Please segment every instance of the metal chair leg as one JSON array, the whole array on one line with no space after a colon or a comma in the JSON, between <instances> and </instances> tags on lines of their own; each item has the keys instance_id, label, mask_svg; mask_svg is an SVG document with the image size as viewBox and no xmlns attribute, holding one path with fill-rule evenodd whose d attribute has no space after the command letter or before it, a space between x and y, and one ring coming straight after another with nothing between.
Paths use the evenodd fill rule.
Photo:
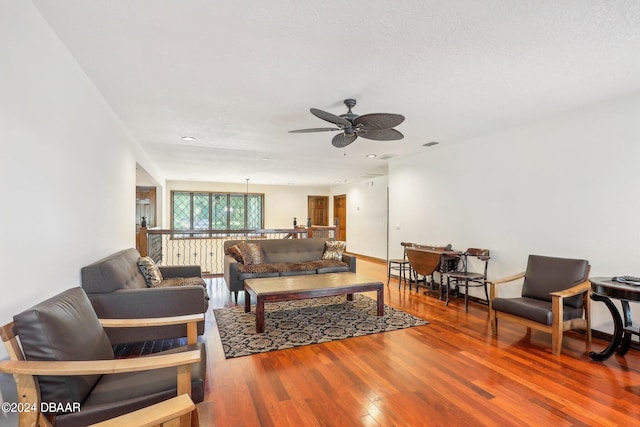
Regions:
<instances>
[{"instance_id":1,"label":"metal chair leg","mask_svg":"<svg viewBox=\"0 0 640 427\"><path fill-rule=\"evenodd\" d=\"M468 313L468 292L469 288L468 283L469 282L467 278L465 281L465 312Z\"/></svg>"}]
</instances>

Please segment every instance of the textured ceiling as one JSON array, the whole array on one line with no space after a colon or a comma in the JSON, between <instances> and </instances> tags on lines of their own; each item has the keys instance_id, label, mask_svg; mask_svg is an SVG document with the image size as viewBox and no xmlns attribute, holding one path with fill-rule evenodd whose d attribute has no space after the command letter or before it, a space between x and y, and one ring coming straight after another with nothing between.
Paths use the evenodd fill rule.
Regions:
<instances>
[{"instance_id":1,"label":"textured ceiling","mask_svg":"<svg viewBox=\"0 0 640 427\"><path fill-rule=\"evenodd\" d=\"M388 160L365 158L369 153L396 158L438 148L421 146L430 140L448 144L640 90L640 2L636 0L402 0L325 0L318 2L294 0L236 0L232 2L193 0L32 0L40 12L166 178L211 181L266 184L327 185L385 171ZM353 112L360 114L382 112L403 114L407 120L397 128L406 136L402 141L380 142L360 138L346 149L336 149L329 143L334 133L289 134L287 130L330 126L309 113L310 106L341 115L347 110L341 101L351 96L359 101ZM185 134L198 139L189 143L180 139Z\"/></svg>"}]
</instances>

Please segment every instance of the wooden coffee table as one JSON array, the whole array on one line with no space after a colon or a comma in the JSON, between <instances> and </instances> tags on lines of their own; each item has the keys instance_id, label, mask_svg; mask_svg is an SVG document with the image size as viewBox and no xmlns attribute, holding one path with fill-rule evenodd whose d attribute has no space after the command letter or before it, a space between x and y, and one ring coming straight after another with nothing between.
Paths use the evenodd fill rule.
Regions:
<instances>
[{"instance_id":1,"label":"wooden coffee table","mask_svg":"<svg viewBox=\"0 0 640 427\"><path fill-rule=\"evenodd\" d=\"M355 292L377 291L377 316L384 316L384 304L383 283L359 274L350 272L333 273L265 278L246 279L244 283L245 297L245 312L250 312L251 306L251 295L256 298L256 333L264 333L264 302L277 302L340 295L347 295L347 300L352 301Z\"/></svg>"}]
</instances>

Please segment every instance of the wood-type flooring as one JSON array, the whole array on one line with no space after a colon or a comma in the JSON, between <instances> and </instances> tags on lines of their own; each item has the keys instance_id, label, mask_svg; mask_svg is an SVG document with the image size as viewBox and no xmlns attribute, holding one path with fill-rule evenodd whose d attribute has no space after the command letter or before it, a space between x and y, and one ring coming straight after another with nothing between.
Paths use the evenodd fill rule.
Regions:
<instances>
[{"instance_id":1,"label":"wood-type flooring","mask_svg":"<svg viewBox=\"0 0 640 427\"><path fill-rule=\"evenodd\" d=\"M640 426L640 353L633 349L624 357L616 355L604 362L590 361L588 350L602 351L607 342L596 339L588 346L582 335L572 332L565 333L562 354L557 357L551 355L551 335L535 331L527 334L527 328L504 321L499 326L499 338L492 337L486 306L473 301L465 314L463 298L454 298L448 307L434 295L403 286L399 290L396 278L385 289L385 303L427 320L429 325L367 336L225 360L211 309L235 304L222 278L207 279L211 298L205 335L200 338L208 344L206 400L197 406L202 426L481 426ZM358 270L386 283L386 265L358 259ZM244 306L242 294L237 304Z\"/></svg>"}]
</instances>

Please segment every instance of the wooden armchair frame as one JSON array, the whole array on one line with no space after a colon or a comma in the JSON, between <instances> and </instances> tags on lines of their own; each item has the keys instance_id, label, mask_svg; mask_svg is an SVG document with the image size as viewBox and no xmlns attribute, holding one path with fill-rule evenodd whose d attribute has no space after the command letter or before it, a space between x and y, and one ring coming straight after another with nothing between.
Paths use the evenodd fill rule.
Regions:
<instances>
[{"instance_id":1,"label":"wooden armchair frame","mask_svg":"<svg viewBox=\"0 0 640 427\"><path fill-rule=\"evenodd\" d=\"M120 427L125 426L148 427L162 426L163 427L180 427L180 417L195 411L195 405L191 399L186 393L178 396L118 417L95 424L90 425L89 427Z\"/></svg>"},{"instance_id":2,"label":"wooden armchair frame","mask_svg":"<svg viewBox=\"0 0 640 427\"><path fill-rule=\"evenodd\" d=\"M552 301L552 325L548 325L540 323L521 317L511 314L494 310L492 306L492 301L497 295L497 285L499 285L521 279L525 278L525 271L517 274L488 282L490 286L489 296L490 300L489 306L490 320L493 335L497 335L498 331L498 319L506 319L525 326L531 328L552 334L552 354L558 356L561 352L563 335L564 331L576 329L584 329L587 342L590 342L592 338L590 312L590 306L591 284L589 280L584 281L567 289L551 293ZM583 317L569 320L563 322L564 299L575 296L583 293Z\"/></svg>"},{"instance_id":3,"label":"wooden armchair frame","mask_svg":"<svg viewBox=\"0 0 640 427\"><path fill-rule=\"evenodd\" d=\"M7 349L10 360L0 362L0 372L12 374L17 386L19 403L35 408L34 412L19 412L19 427L34 426L52 426L51 422L40 412L41 399L38 383L35 377L40 375L61 376L112 374L159 369L169 367L177 367L177 397L184 395L191 401L191 365L200 362L201 356L199 349L178 353L125 359L78 361L26 361L14 330L14 322L0 327L0 335ZM195 344L197 340L197 323L204 320L204 314L145 319L99 319L104 327L133 327L187 324L187 344ZM166 425L186 426L198 426L198 418L195 406L189 411L185 411L185 400L181 398L169 403L161 402L153 406L154 415L159 417L158 425L179 416L179 420ZM136 411L122 416L123 425L139 425L131 422L137 419Z\"/></svg>"}]
</instances>

